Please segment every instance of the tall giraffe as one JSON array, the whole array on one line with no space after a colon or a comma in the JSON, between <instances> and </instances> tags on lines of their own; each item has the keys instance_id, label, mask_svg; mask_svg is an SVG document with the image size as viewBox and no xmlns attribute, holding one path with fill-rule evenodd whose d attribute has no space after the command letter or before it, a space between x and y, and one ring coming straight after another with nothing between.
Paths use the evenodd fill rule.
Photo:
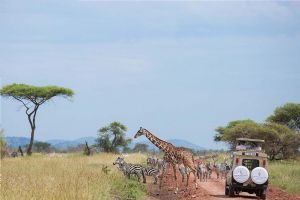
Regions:
<instances>
[{"instance_id":1,"label":"tall giraffe","mask_svg":"<svg viewBox=\"0 0 300 200\"><path fill-rule=\"evenodd\" d=\"M136 134L135 134L134 138L144 135L156 146L165 153L164 157L168 159L168 162L172 165L174 174L174 177L176 185L175 193L179 192L178 191L178 186L176 172L176 165L179 163L183 163L184 166L190 169L192 173L193 173L195 178L194 181L196 189L197 189L197 185L196 181L197 181L196 173L196 169L194 165L194 161L193 154L189 151L185 149L180 147L176 147L170 143L167 142L160 139L153 134L151 132L144 128L140 127L140 128ZM161 185L163 176L164 176L164 171L162 175L161 175L159 188L161 189ZM187 177L186 188L188 187L189 177L189 173Z\"/></svg>"}]
</instances>

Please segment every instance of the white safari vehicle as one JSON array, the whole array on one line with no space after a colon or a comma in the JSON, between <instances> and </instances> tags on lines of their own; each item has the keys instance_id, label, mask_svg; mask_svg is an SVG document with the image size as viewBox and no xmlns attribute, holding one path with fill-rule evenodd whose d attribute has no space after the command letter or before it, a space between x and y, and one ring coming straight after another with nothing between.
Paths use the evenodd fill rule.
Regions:
<instances>
[{"instance_id":1,"label":"white safari vehicle","mask_svg":"<svg viewBox=\"0 0 300 200\"><path fill-rule=\"evenodd\" d=\"M262 199L266 199L266 193L268 185L268 173L267 168L268 164L267 160L267 156L262 149L262 146L265 140L242 138L237 139L236 151L233 152L232 157L232 167L228 174L227 173L225 188L225 195L232 197L239 194L241 192L247 192L251 194L255 193L259 197Z\"/></svg>"}]
</instances>

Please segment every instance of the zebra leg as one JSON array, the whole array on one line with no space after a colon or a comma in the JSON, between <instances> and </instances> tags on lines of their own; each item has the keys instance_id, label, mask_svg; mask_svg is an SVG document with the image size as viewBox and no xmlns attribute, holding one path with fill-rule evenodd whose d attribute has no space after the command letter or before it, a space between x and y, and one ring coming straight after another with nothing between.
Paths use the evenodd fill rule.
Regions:
<instances>
[{"instance_id":1,"label":"zebra leg","mask_svg":"<svg viewBox=\"0 0 300 200\"><path fill-rule=\"evenodd\" d=\"M203 174L204 173L200 172L200 182L202 182L203 178Z\"/></svg>"},{"instance_id":2,"label":"zebra leg","mask_svg":"<svg viewBox=\"0 0 300 200\"><path fill-rule=\"evenodd\" d=\"M176 172L176 164L173 164L174 180L175 179L176 188L174 192L176 195L178 191L178 186Z\"/></svg>"},{"instance_id":3,"label":"zebra leg","mask_svg":"<svg viewBox=\"0 0 300 200\"><path fill-rule=\"evenodd\" d=\"M139 183L140 181L140 174L138 173L134 174L137 176L138 180Z\"/></svg>"},{"instance_id":4,"label":"zebra leg","mask_svg":"<svg viewBox=\"0 0 300 200\"><path fill-rule=\"evenodd\" d=\"M155 175L154 178L154 184L157 184L158 175Z\"/></svg>"},{"instance_id":5,"label":"zebra leg","mask_svg":"<svg viewBox=\"0 0 300 200\"><path fill-rule=\"evenodd\" d=\"M187 171L187 168L186 170L187 174L186 172L187 177L186 188L187 189L189 181L190 174L191 173Z\"/></svg>"},{"instance_id":6,"label":"zebra leg","mask_svg":"<svg viewBox=\"0 0 300 200\"><path fill-rule=\"evenodd\" d=\"M145 172L143 169L141 171L143 179L143 183L146 183L146 179Z\"/></svg>"},{"instance_id":7,"label":"zebra leg","mask_svg":"<svg viewBox=\"0 0 300 200\"><path fill-rule=\"evenodd\" d=\"M181 171L180 171L182 178L182 182L184 182L184 176L185 174Z\"/></svg>"},{"instance_id":8,"label":"zebra leg","mask_svg":"<svg viewBox=\"0 0 300 200\"><path fill-rule=\"evenodd\" d=\"M196 190L198 188L197 185L197 179L196 175L197 171L195 170L193 170L194 180Z\"/></svg>"}]
</instances>

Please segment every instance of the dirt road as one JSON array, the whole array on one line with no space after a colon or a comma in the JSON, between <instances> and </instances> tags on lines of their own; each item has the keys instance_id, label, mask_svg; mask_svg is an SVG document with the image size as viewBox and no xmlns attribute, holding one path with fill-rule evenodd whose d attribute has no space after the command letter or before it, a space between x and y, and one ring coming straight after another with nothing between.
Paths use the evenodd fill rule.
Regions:
<instances>
[{"instance_id":1,"label":"dirt road","mask_svg":"<svg viewBox=\"0 0 300 200\"><path fill-rule=\"evenodd\" d=\"M239 197L230 198L224 195L224 180L217 179L213 174L212 178L205 182L201 182L197 180L198 185L198 189L196 191L193 181L193 175L191 175L191 181L190 179L189 189L185 192L185 185L181 181L181 176L178 174L179 191L178 194L174 194L174 188L175 184L174 181L173 174L170 170L164 179L162 190L159 193L158 185L154 185L152 178L147 178L147 188L149 192L149 200L200 200L200 199L205 200L228 200L232 199L236 200L259 199L254 195L246 193L241 193ZM293 196L277 188L270 186L267 195L267 199L274 200L300 200L300 196Z\"/></svg>"}]
</instances>

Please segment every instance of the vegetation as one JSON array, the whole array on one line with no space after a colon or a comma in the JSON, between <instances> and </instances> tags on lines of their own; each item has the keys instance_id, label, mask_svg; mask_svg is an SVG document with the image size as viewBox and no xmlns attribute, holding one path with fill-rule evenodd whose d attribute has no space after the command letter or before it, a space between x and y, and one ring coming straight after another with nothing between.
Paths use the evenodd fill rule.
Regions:
<instances>
[{"instance_id":1,"label":"vegetation","mask_svg":"<svg viewBox=\"0 0 300 200\"><path fill-rule=\"evenodd\" d=\"M300 194L300 160L283 160L279 161L273 161L269 163L269 169L268 169L270 177L270 184L278 187L290 193L295 194Z\"/></svg>"},{"instance_id":2,"label":"vegetation","mask_svg":"<svg viewBox=\"0 0 300 200\"><path fill-rule=\"evenodd\" d=\"M18 101L22 103L25 108L25 112L29 121L31 129L31 137L29 145L27 149L27 154L31 156L34 137L36 126L36 115L38 110L40 106L48 101L54 97L58 96L67 97L72 97L75 93L70 89L54 86L47 86L41 87L23 84L17 84L13 84L7 85L0 89L0 94L5 97L11 98Z\"/></svg>"},{"instance_id":3,"label":"vegetation","mask_svg":"<svg viewBox=\"0 0 300 200\"><path fill-rule=\"evenodd\" d=\"M148 152L148 145L143 143L136 143L132 151L135 152Z\"/></svg>"},{"instance_id":4,"label":"vegetation","mask_svg":"<svg viewBox=\"0 0 300 200\"><path fill-rule=\"evenodd\" d=\"M4 134L4 130L2 129L0 129L0 156L1 160L5 155L6 151L6 144Z\"/></svg>"},{"instance_id":5,"label":"vegetation","mask_svg":"<svg viewBox=\"0 0 300 200\"><path fill-rule=\"evenodd\" d=\"M217 133L214 139L216 141L220 141L227 142L232 149L236 144L236 138L242 137L262 139L265 140L265 145L264 147L271 160L278 159L286 159L290 158L294 156L299 152L300 144L300 135L297 130L298 130L298 122L300 118L300 104L287 104L282 107L277 108L272 115L268 118L266 123L257 123L252 120L238 120L229 122L227 126L223 127L219 127L216 129Z\"/></svg>"},{"instance_id":6,"label":"vegetation","mask_svg":"<svg viewBox=\"0 0 300 200\"><path fill-rule=\"evenodd\" d=\"M300 130L300 104L292 103L288 103L284 105L284 106L276 108L274 112L274 114L269 117L268 117L267 121L278 123L286 125L290 128L294 130L299 132Z\"/></svg>"},{"instance_id":7,"label":"vegetation","mask_svg":"<svg viewBox=\"0 0 300 200\"><path fill-rule=\"evenodd\" d=\"M25 199L42 199L46 200L59 199L87 199L91 200L96 199L106 200L115 199L141 199L146 196L146 190L144 184L132 179L128 180L112 163L119 156L114 154L101 153L91 157L80 154L58 154L50 156L34 154L30 157L6 158L2 161L0 199L8 199L12 200ZM125 160L132 163L142 163L146 158L143 154L132 154Z\"/></svg>"},{"instance_id":8,"label":"vegetation","mask_svg":"<svg viewBox=\"0 0 300 200\"><path fill-rule=\"evenodd\" d=\"M215 137L215 141L223 141L229 143L232 149L236 143L236 138L242 137L262 139L266 141L264 147L271 160L276 159L286 159L294 156L297 152L300 146L300 135L286 126L281 124L269 123L259 124L253 121L249 120L232 121L225 127L220 127L215 130L219 133Z\"/></svg>"},{"instance_id":9,"label":"vegetation","mask_svg":"<svg viewBox=\"0 0 300 200\"><path fill-rule=\"evenodd\" d=\"M33 149L34 152L38 152L40 153L45 152L43 153L47 152L50 152L51 150L51 144L46 142L34 142Z\"/></svg>"},{"instance_id":10,"label":"vegetation","mask_svg":"<svg viewBox=\"0 0 300 200\"><path fill-rule=\"evenodd\" d=\"M127 127L121 123L116 121L109 124L109 125L102 128L98 131L97 145L105 152L118 152L120 147L127 147L128 145L131 141L131 139L126 138L126 135Z\"/></svg>"}]
</instances>

